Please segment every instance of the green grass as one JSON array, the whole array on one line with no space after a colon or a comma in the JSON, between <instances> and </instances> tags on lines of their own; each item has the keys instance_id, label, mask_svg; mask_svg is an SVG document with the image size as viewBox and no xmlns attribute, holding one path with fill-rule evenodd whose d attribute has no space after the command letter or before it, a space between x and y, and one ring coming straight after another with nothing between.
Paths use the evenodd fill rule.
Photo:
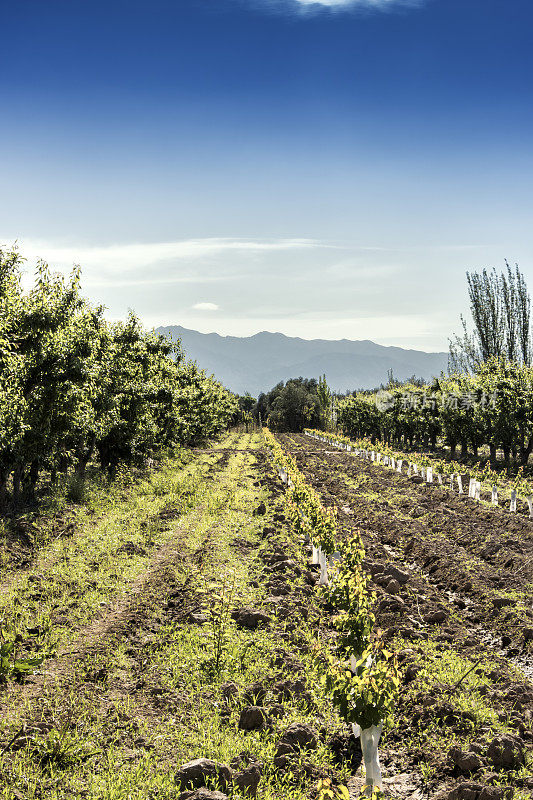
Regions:
<instances>
[{"instance_id":1,"label":"green grass","mask_svg":"<svg viewBox=\"0 0 533 800\"><path fill-rule=\"evenodd\" d=\"M259 798L301 800L308 797L308 779L301 787L294 775L282 778L271 766L278 738L290 722L304 721L333 732L339 722L319 691L316 695L316 707L310 708L295 701L285 703L285 718L275 720L272 732L246 732L238 729L239 705L226 709L220 686L233 680L241 689L258 680L273 681L272 654L280 644L290 649L290 634L280 622L274 630L247 631L227 623L220 671L212 670L213 642L209 624L197 625L169 620L162 612L161 588L138 599L143 621L133 639L114 635L99 644L97 652L77 658L57 683L50 682L42 694L17 708L3 724L2 741L27 720L54 719L56 728L66 731L63 745L55 740L56 756L43 761L42 754L54 746L43 733L34 745L4 755L0 765L0 797L12 800L14 787L26 798L117 800L134 797L140 800L176 798L175 771L182 762L204 755L227 763L243 752L265 764ZM263 489L251 485L259 436L242 436L237 447L251 452L232 454L224 470L203 483L199 477L205 457L188 466L189 478L173 472L170 464L98 523L79 530L74 540L62 543L64 557L54 552L57 568L50 586L79 582L99 555L97 586L86 593L87 606L82 614L74 607L68 610L70 625L88 616L102 599L118 595L146 565L146 557L133 555L125 559L109 556L124 537L124 521L128 519L127 540L141 543L148 533L138 523L153 518L159 509L182 498L184 485L194 485L194 508L184 513L177 524L186 531L182 558L176 558L170 568L169 583L179 586L208 587L203 606L208 610L213 600L209 593L228 575L233 585L230 607L257 602L266 590L248 585L250 578L256 578L260 570L256 552L262 545L260 534L268 519L252 515L259 502L267 499ZM331 753L323 742L312 755L313 767L326 773L331 769ZM154 549L163 545L173 532L149 528ZM255 546L246 554L234 546L235 537L244 538ZM314 668L308 656L299 654L312 687ZM65 643L68 638L68 627L53 631ZM163 492L152 491L154 486L165 487ZM141 679L142 689L131 688ZM201 551L201 564L194 556Z\"/></svg>"}]
</instances>

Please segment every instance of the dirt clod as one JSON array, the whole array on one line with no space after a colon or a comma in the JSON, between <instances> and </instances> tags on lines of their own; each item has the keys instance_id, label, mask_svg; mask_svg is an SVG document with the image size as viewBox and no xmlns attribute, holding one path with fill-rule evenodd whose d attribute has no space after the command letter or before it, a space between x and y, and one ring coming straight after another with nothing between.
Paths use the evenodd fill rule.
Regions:
<instances>
[{"instance_id":1,"label":"dirt clod","mask_svg":"<svg viewBox=\"0 0 533 800\"><path fill-rule=\"evenodd\" d=\"M271 621L270 617L264 611L247 608L242 608L233 611L231 616L234 619L238 626L252 630L255 630L259 625L263 624L268 625Z\"/></svg>"},{"instance_id":2,"label":"dirt clod","mask_svg":"<svg viewBox=\"0 0 533 800\"><path fill-rule=\"evenodd\" d=\"M489 759L497 769L515 769L521 766L525 761L525 756L522 743L518 739L508 736L498 737L493 739L489 746L487 753Z\"/></svg>"},{"instance_id":3,"label":"dirt clod","mask_svg":"<svg viewBox=\"0 0 533 800\"><path fill-rule=\"evenodd\" d=\"M242 710L239 719L239 729L244 730L259 730L263 728L265 724L266 715L264 709L258 706L248 706Z\"/></svg>"},{"instance_id":4,"label":"dirt clod","mask_svg":"<svg viewBox=\"0 0 533 800\"><path fill-rule=\"evenodd\" d=\"M217 762L207 758L199 758L182 765L175 776L175 781L179 787L188 788L199 788L204 787L207 782L217 785L224 790L232 782L232 770L225 764Z\"/></svg>"}]
</instances>

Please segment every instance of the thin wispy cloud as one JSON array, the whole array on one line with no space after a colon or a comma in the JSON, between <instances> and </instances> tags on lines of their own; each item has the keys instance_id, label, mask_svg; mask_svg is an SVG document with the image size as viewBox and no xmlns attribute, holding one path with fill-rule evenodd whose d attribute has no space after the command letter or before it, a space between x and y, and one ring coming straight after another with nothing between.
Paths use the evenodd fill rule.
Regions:
<instances>
[{"instance_id":1,"label":"thin wispy cloud","mask_svg":"<svg viewBox=\"0 0 533 800\"><path fill-rule=\"evenodd\" d=\"M38 259L42 259L48 262L51 268L78 264L84 269L103 271L107 273L120 273L132 271L162 262L189 262L230 253L250 254L311 249L330 246L313 239L293 239L259 240L223 238L205 238L181 240L167 242L116 244L106 246L66 245L37 240L23 240L19 242L20 251L30 264ZM0 241L9 242L9 238L5 237Z\"/></svg>"},{"instance_id":2,"label":"thin wispy cloud","mask_svg":"<svg viewBox=\"0 0 533 800\"><path fill-rule=\"evenodd\" d=\"M319 6L324 6L334 8L353 6L371 7L382 8L396 4L397 6L401 0L294 0L294 2L304 6L310 6L314 5Z\"/></svg>"},{"instance_id":3,"label":"thin wispy cloud","mask_svg":"<svg viewBox=\"0 0 533 800\"><path fill-rule=\"evenodd\" d=\"M269 11L305 13L306 14L323 11L341 12L361 10L372 11L385 11L400 7L416 7L421 5L427 0L247 0L256 7L261 7Z\"/></svg>"}]
</instances>

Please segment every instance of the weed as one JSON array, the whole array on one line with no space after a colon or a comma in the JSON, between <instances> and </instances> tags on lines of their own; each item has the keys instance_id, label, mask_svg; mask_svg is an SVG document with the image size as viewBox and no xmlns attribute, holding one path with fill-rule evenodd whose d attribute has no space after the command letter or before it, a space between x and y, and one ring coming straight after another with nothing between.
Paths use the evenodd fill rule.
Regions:
<instances>
[{"instance_id":1,"label":"weed","mask_svg":"<svg viewBox=\"0 0 533 800\"><path fill-rule=\"evenodd\" d=\"M41 655L30 658L19 658L16 637L7 639L4 633L0 628L0 683L5 683L11 678L19 679L31 673L43 663L45 656Z\"/></svg>"},{"instance_id":2,"label":"weed","mask_svg":"<svg viewBox=\"0 0 533 800\"><path fill-rule=\"evenodd\" d=\"M84 502L86 498L86 483L85 478L74 473L69 479L66 492L66 496L69 501L80 504Z\"/></svg>"},{"instance_id":3,"label":"weed","mask_svg":"<svg viewBox=\"0 0 533 800\"><path fill-rule=\"evenodd\" d=\"M231 611L234 602L236 587L235 573L228 572L218 581L206 582L204 588L200 590L200 594L208 605L208 609L212 653L211 657L204 662L204 666L210 674L219 675L224 665L226 651L230 638L230 631L235 627L231 616Z\"/></svg>"},{"instance_id":4,"label":"weed","mask_svg":"<svg viewBox=\"0 0 533 800\"><path fill-rule=\"evenodd\" d=\"M323 778L318 781L317 788L318 795L317 796L317 800L349 800L349 794L348 790L345 786L341 786L333 788L331 780L328 778Z\"/></svg>"},{"instance_id":5,"label":"weed","mask_svg":"<svg viewBox=\"0 0 533 800\"><path fill-rule=\"evenodd\" d=\"M33 740L31 748L32 754L41 766L50 772L53 767L65 768L80 762L99 752L98 750L89 748L86 742L80 739L76 731L71 731L69 723L65 723L60 729L54 728L48 732L45 737Z\"/></svg>"}]
</instances>

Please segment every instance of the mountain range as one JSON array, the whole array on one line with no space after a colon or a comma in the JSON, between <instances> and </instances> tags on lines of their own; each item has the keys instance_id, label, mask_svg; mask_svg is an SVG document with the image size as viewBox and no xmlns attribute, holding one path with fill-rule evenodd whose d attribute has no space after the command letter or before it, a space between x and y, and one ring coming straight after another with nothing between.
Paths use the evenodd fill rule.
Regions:
<instances>
[{"instance_id":1,"label":"mountain range","mask_svg":"<svg viewBox=\"0 0 533 800\"><path fill-rule=\"evenodd\" d=\"M249 392L256 397L261 392L266 392L279 382L295 377L317 378L324 373L330 387L337 391L374 388L387 381L388 371L392 368L395 379L404 380L414 375L428 380L447 370L448 354L444 352L429 353L421 351L379 345L369 340L355 341L344 339L336 341L319 339L309 340L286 336L280 333L261 332L249 337L221 336L215 333L205 334L178 326L158 327L157 332L175 340L179 339L187 357L195 361L209 374L214 374L228 389L239 394Z\"/></svg>"}]
</instances>

